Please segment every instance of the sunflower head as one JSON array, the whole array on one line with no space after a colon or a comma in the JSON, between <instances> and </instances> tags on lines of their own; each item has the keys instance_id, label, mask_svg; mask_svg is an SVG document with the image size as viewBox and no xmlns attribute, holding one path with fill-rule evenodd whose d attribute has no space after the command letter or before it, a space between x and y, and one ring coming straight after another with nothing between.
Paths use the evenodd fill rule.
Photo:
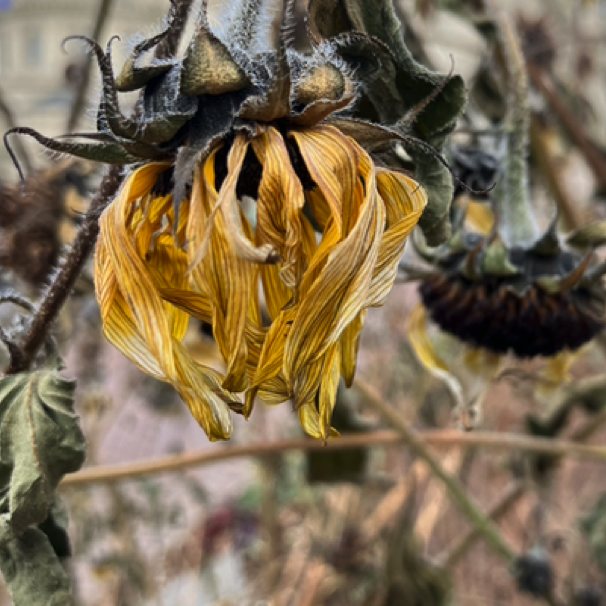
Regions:
<instances>
[{"instance_id":1,"label":"sunflower head","mask_svg":"<svg viewBox=\"0 0 606 606\"><path fill-rule=\"evenodd\" d=\"M562 238L556 233L555 222L543 236L529 247L507 248L496 230L488 234L473 233L462 227L449 244L431 254L436 273L420 283L419 290L423 303L433 320L445 331L474 347L480 347L498 354L512 353L520 358L539 356L551 357L564 350L574 351L591 340L605 327L606 291L602 282L603 267L591 253L596 240L587 237L587 229Z\"/></svg>"},{"instance_id":2,"label":"sunflower head","mask_svg":"<svg viewBox=\"0 0 606 606\"><path fill-rule=\"evenodd\" d=\"M556 217L544 232L529 241L515 237L532 233L534 217L526 205L502 200L506 195L504 188L499 187L472 201L466 194L457 196L452 211L454 234L446 244L432 249L416 239L416 249L433 268L420 282L419 291L423 304L432 320L443 330L471 346L499 355L511 352L518 358L551 357L565 351L574 351L590 341L604 328L606 316L606 292L602 278L606 268L594 251L604 243L604 223L596 222L567 235L558 232ZM466 185L487 187L487 179L507 180L506 171L494 156L474 146L454 149L453 162Z\"/></svg>"},{"instance_id":3,"label":"sunflower head","mask_svg":"<svg viewBox=\"0 0 606 606\"><path fill-rule=\"evenodd\" d=\"M306 432L323 440L335 433L330 423L341 376L349 386L354 377L359 340L367 309L381 305L392 287L407 238L428 204L425 190L402 170L388 170L378 157L397 141L409 144L416 140L397 125L389 127L360 119L355 103L365 85L343 57L359 48L385 51L384 44L359 31L324 39L318 32L311 53L299 54L289 46L293 2L287 2L275 20L262 13L270 4L249 0L221 35L210 29L205 1L183 58L143 60L170 34L172 28L137 45L118 76L113 75L110 45L105 52L89 39L103 76L103 92L97 119L98 133L63 139L48 139L29 129L19 129L52 149L105 162L136 165L117 196L101 217L95 264L95 284L106 337L145 372L174 386L211 439L225 439L231 435L231 411L249 416L257 396L271 405L291 400ZM186 350L184 339L191 316L210 326L224 362L222 371L210 369ZM120 111L119 94L132 90L142 91L137 109L128 117ZM272 47L259 44L279 32ZM462 105L445 114L450 124ZM435 99L451 81L443 79Z\"/></svg>"},{"instance_id":4,"label":"sunflower head","mask_svg":"<svg viewBox=\"0 0 606 606\"><path fill-rule=\"evenodd\" d=\"M429 204L420 226L434 244L444 240L449 230L448 209L452 196L452 182L439 152L465 105L466 93L461 77L436 74L415 62L403 42L391 0L381 0L373 11L362 0L314 0L310 1L307 24L311 37L310 52L298 52L293 48L294 0L246 0L216 32L210 25L206 0L197 16L190 15L194 31L183 53L167 57L164 50L186 31L182 18L173 18L166 30L137 44L119 73L114 76L111 53L112 39L104 50L94 41L78 35L67 38L83 40L94 52L102 75L102 92L97 114L97 132L69 134L57 139L48 138L30 128L20 127L7 132L30 136L51 150L111 164L130 164L154 161L174 164L175 206L179 205L192 181L193 167L218 142L243 131L252 135L270 124L283 134L288 127L305 128L333 119L336 113L349 120L338 127L387 164L400 164L393 148L403 145L414 161L417 176L429 193ZM136 111L126 115L121 108L121 93L141 91ZM285 140L296 171L300 164L295 143ZM259 171L252 155L248 155L243 172ZM10 156L17 161L7 143Z\"/></svg>"},{"instance_id":5,"label":"sunflower head","mask_svg":"<svg viewBox=\"0 0 606 606\"><path fill-rule=\"evenodd\" d=\"M488 164L495 174L496 182L483 204L459 198L453 208L453 237L439 248L420 250L436 271L421 282L420 292L423 303L432 319L444 330L464 342L496 354L511 352L521 359L539 356L553 357L564 351L574 351L595 337L605 325L606 295L602 278L606 268L593 251L604 242L604 225L597 222L566 236L557 230L557 216L546 230L540 230L538 215L529 184L528 147L531 128L531 114L528 102L528 79L521 49L514 27L504 10L489 11L497 30L502 62L505 66L508 105L499 127L492 131L493 161ZM487 155L482 148L455 149L454 161L462 170L462 176L474 185L486 175Z\"/></svg>"}]
</instances>

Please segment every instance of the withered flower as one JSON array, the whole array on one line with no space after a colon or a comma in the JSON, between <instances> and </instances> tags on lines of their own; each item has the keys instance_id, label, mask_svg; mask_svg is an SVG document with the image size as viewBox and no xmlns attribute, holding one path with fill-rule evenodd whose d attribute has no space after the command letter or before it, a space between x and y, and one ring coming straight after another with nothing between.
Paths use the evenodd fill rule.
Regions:
<instances>
[{"instance_id":1,"label":"withered flower","mask_svg":"<svg viewBox=\"0 0 606 606\"><path fill-rule=\"evenodd\" d=\"M496 186L490 193L487 203L467 202L461 197L453 208L453 235L447 243L431 249L419 242L418 251L432 268L415 276L415 270L409 271L409 278L420 277L421 305L411 317L411 342L421 362L430 370L446 380L460 400L461 394L451 370L433 346L426 332L427 315L445 332L470 348L469 360L490 379L498 372L502 357L509 353L519 359L542 357L547 360L542 377L555 387L566 379L566 373L578 350L593 339L606 326L606 291L603 281L606 265L595 253L596 248L606 243L606 222L595 222L565 236L557 230L557 215L546 230L541 231L530 193L527 162L529 122L526 70L515 33L505 13L500 10L494 13L509 76L510 106L503 122L499 173Z\"/></svg>"},{"instance_id":2,"label":"withered flower","mask_svg":"<svg viewBox=\"0 0 606 606\"><path fill-rule=\"evenodd\" d=\"M479 380L490 381L502 368L504 357L509 354L518 359L544 358L546 362L540 374L541 393L548 393L568 379L568 371L580 350L606 327L606 291L603 281L606 265L595 253L596 248L606 243L606 222L595 222L566 235L557 231L557 215L544 234L536 234L536 224L525 188L513 188L516 192L515 202L505 198L505 187L498 186L487 202L471 201L463 195L453 207L453 237L441 247L430 248L415 240L415 250L431 268L406 267L408 279L418 279L421 302L412 314L409 323L410 342L420 362L449 386L458 403L457 413L467 406L459 380L428 335L427 319L466 346L465 367ZM480 404L472 397L471 404Z\"/></svg>"},{"instance_id":3,"label":"withered flower","mask_svg":"<svg viewBox=\"0 0 606 606\"><path fill-rule=\"evenodd\" d=\"M0 267L11 271L22 280L36 289L42 289L58 263L62 247L72 239L77 214L84 209L85 176L83 168L70 161L59 163L46 171L37 171L28 176L21 189L11 185L0 186Z\"/></svg>"},{"instance_id":4,"label":"withered flower","mask_svg":"<svg viewBox=\"0 0 606 606\"><path fill-rule=\"evenodd\" d=\"M482 347L496 354L513 353L517 358L551 357L565 350L574 351L595 337L605 327L606 295L602 282L602 276L606 268L593 254L594 247L604 243L604 225L595 223L565 236L558 234L555 219L542 236L525 246L514 242L507 245L502 235L503 226L492 220L490 210L476 202L470 202L460 210L466 218L451 241L440 249L420 251L439 271L421 282L419 290L424 305L431 317L443 330L476 347ZM523 216L517 215L517 230L522 228Z\"/></svg>"},{"instance_id":5,"label":"withered flower","mask_svg":"<svg viewBox=\"0 0 606 606\"><path fill-rule=\"evenodd\" d=\"M115 80L110 55L89 39L103 75L103 94L98 117L99 132L87 136L95 142L48 139L29 129L19 129L52 149L112 163L139 163L101 219L95 271L96 287L106 337L148 374L173 384L211 440L224 439L231 435L230 409L249 416L256 394L271 405L291 399L307 434L327 439L340 375L351 385L355 369L358 342L367 308L381 305L393 285L406 240L427 203L423 189L405 174L378 167L360 142L377 132L382 140L401 139L402 135L375 125L331 116L349 107L357 99L354 75L342 65L329 41L316 47L308 57L287 48L292 2L284 10L277 48L252 54L250 36L266 16L245 14L223 40L210 30L204 5L193 37L182 60L153 61L139 68L141 57L161 41L165 33L139 44ZM225 375L196 363L181 344L190 316L209 323L226 364ZM126 117L119 110L118 92L142 89L140 105L134 117ZM241 201L254 200L255 217L246 216ZM271 323L261 321L261 299L265 302ZM236 395L245 392L243 405Z\"/></svg>"}]
</instances>

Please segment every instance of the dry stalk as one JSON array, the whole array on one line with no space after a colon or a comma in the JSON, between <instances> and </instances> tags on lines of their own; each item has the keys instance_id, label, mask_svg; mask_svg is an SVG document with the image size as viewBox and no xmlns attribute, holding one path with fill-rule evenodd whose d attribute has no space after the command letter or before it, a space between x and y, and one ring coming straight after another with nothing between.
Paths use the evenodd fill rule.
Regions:
<instances>
[{"instance_id":1,"label":"dry stalk","mask_svg":"<svg viewBox=\"0 0 606 606\"><path fill-rule=\"evenodd\" d=\"M473 527L451 546L436 558L437 563L448 568L453 568L482 535ZM486 514L496 522L507 513L519 500L526 492L528 485L521 481L516 481L506 488ZM588 439L603 427L606 422L606 407L601 412L589 419L571 435L572 442L582 442ZM559 405L554 408L553 414L558 414L560 406L568 406L569 401L583 393L583 389L577 387L577 389L569 389L567 394L560 394ZM580 384L587 391L600 381L604 381L604 377L597 377L586 380ZM566 457L566 453L554 456Z\"/></svg>"},{"instance_id":2,"label":"dry stalk","mask_svg":"<svg viewBox=\"0 0 606 606\"><path fill-rule=\"evenodd\" d=\"M358 379L355 384L358 390L366 397L369 402L392 426L402 437L407 447L428 466L434 476L442 482L451 500L472 525L477 528L487 543L497 554L508 562L512 561L515 556L514 552L502 536L498 528L480 509L468 496L465 489L456 478L446 472L436 457L429 452L424 441L419 435L401 416L394 407L384 401L374 387L365 381Z\"/></svg>"}]
</instances>

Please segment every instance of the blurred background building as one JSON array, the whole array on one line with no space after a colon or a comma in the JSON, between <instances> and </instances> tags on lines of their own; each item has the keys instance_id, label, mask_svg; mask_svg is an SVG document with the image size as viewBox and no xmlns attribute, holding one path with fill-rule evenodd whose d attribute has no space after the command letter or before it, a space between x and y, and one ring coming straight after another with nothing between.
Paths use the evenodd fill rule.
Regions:
<instances>
[{"instance_id":1,"label":"blurred background building","mask_svg":"<svg viewBox=\"0 0 606 606\"><path fill-rule=\"evenodd\" d=\"M51 137L66 132L67 122L82 75L82 67L86 58L85 44L73 41L66 45L66 53L62 49L62 41L68 36L78 34L90 36L94 30L100 4L78 0L0 0L0 99L0 127L5 131L13 121L15 125L28 125ZM98 41L104 46L111 35L119 35L122 41L114 43L114 62L119 67L132 44L133 37L140 33L145 34L160 27L170 5L168 0L123 0L111 3L108 16ZM98 71L93 65L89 88L85 98L85 110L94 108L99 89ZM0 181L14 181L16 177L3 146L0 150ZM32 162L38 167L44 160L42 149L28 140L23 142L30 149ZM92 113L86 110L79 122L80 127L87 126L86 117ZM7 118L4 104L13 116Z\"/></svg>"}]
</instances>

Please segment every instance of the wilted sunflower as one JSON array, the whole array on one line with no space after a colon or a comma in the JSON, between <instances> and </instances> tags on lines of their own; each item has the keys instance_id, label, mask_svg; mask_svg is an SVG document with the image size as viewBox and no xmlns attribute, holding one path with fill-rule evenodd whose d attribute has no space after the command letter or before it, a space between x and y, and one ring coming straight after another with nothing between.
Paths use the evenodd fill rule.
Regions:
<instances>
[{"instance_id":1,"label":"wilted sunflower","mask_svg":"<svg viewBox=\"0 0 606 606\"><path fill-rule=\"evenodd\" d=\"M544 358L546 362L539 376L540 393L548 393L568 379L568 370L577 357L577 353L606 327L606 289L603 282L606 265L595 253L595 248L606 243L606 223L595 222L564 236L557 231L557 215L544 233L537 235L535 218L527 195L526 174L522 172L523 186L515 186L520 174L508 176L505 168L499 186L484 201L475 201L462 194L453 205L453 237L441 247L429 248L417 239L415 250L429 264L429 268L404 267L409 279L418 279L421 302L411 315L409 322L409 340L420 362L431 372L446 382L457 401L457 412L469 411L472 424L486 386L502 369L504 357L509 354L518 359ZM448 363L428 334L428 319L465 347L464 362L455 374L453 364ZM466 398L456 374L471 375L480 391ZM516 193L514 202L505 198L507 189ZM485 157L474 152L477 161ZM440 345L449 348L446 341Z\"/></svg>"},{"instance_id":2,"label":"wilted sunflower","mask_svg":"<svg viewBox=\"0 0 606 606\"><path fill-rule=\"evenodd\" d=\"M392 136L377 126L341 119L331 124L331 115L350 106L356 98L355 82L336 57L330 44L322 45L307 57L285 48L292 3L284 10L277 49L254 54L243 52L249 42L242 27L221 40L210 30L204 7L183 60L152 61L145 67L138 67L139 57L160 43L165 33L139 44L116 80L113 76L109 46L105 53L93 41L87 41L96 54L103 76L103 91L94 143L48 139L29 129L20 129L52 149L113 163L144 163L132 172L114 201L101 216L95 268L96 288L106 337L146 373L173 384L211 440L228 438L232 432L230 410L250 415L256 394L271 405L292 399L306 433L324 439L332 433L330 423L340 374L350 385L354 375L358 343L367 308L381 305L393 284L405 242L427 203L423 189L407 175L376 166L368 152L356 141L356 128ZM225 375L196 363L181 344L191 316L210 324L226 365ZM118 92L143 89L137 116L128 119L119 112ZM245 215L241 201L254 199L255 217ZM262 321L261 300L266 304L270 322ZM244 405L236 394L245 392Z\"/></svg>"},{"instance_id":3,"label":"wilted sunflower","mask_svg":"<svg viewBox=\"0 0 606 606\"><path fill-rule=\"evenodd\" d=\"M508 248L498 234L490 208L483 203L466 201L459 208L461 220L451 241L440 249L430 250L420 245L417 249L433 268L418 275L421 302L411 315L409 323L410 342L420 362L449 385L460 407L464 405L464 395L449 363L429 337L427 320L431 320L443 331L465 345L464 365L480 384L492 380L502 367L504 356L510 354L519 359L543 358L547 361L540 375L542 388L552 389L566 380L569 367L576 359L576 352L595 337L606 325L606 294L602 278L606 267L591 253L604 226L594 224L564 237L556 233L555 220L545 234L528 247ZM409 268L409 278L416 273ZM472 396L471 403L478 404Z\"/></svg>"},{"instance_id":4,"label":"wilted sunflower","mask_svg":"<svg viewBox=\"0 0 606 606\"><path fill-rule=\"evenodd\" d=\"M432 268L416 275L414 269L408 273L410 278L420 277L421 306L412 314L409 333L413 347L422 363L430 370L445 379L457 394L457 382L427 336L426 323L427 316L443 331L468 347L470 361L476 370L492 379L505 353L520 359L544 357L547 361L543 377L555 385L563 381L576 352L603 330L606 323L606 289L603 282L606 265L595 253L596 248L606 243L606 222L595 222L564 236L557 229L557 215L545 231L540 229L530 191L527 159L530 116L526 68L513 26L504 11L495 9L490 13L495 19L508 74L509 107L501 128L501 145L497 146L499 173L486 203L470 202L461 197L453 207L453 236L441 247L429 248L419 241L418 252ZM476 151L455 155L455 163L467 164L463 174L480 181L486 176L486 168L496 166Z\"/></svg>"}]
</instances>

